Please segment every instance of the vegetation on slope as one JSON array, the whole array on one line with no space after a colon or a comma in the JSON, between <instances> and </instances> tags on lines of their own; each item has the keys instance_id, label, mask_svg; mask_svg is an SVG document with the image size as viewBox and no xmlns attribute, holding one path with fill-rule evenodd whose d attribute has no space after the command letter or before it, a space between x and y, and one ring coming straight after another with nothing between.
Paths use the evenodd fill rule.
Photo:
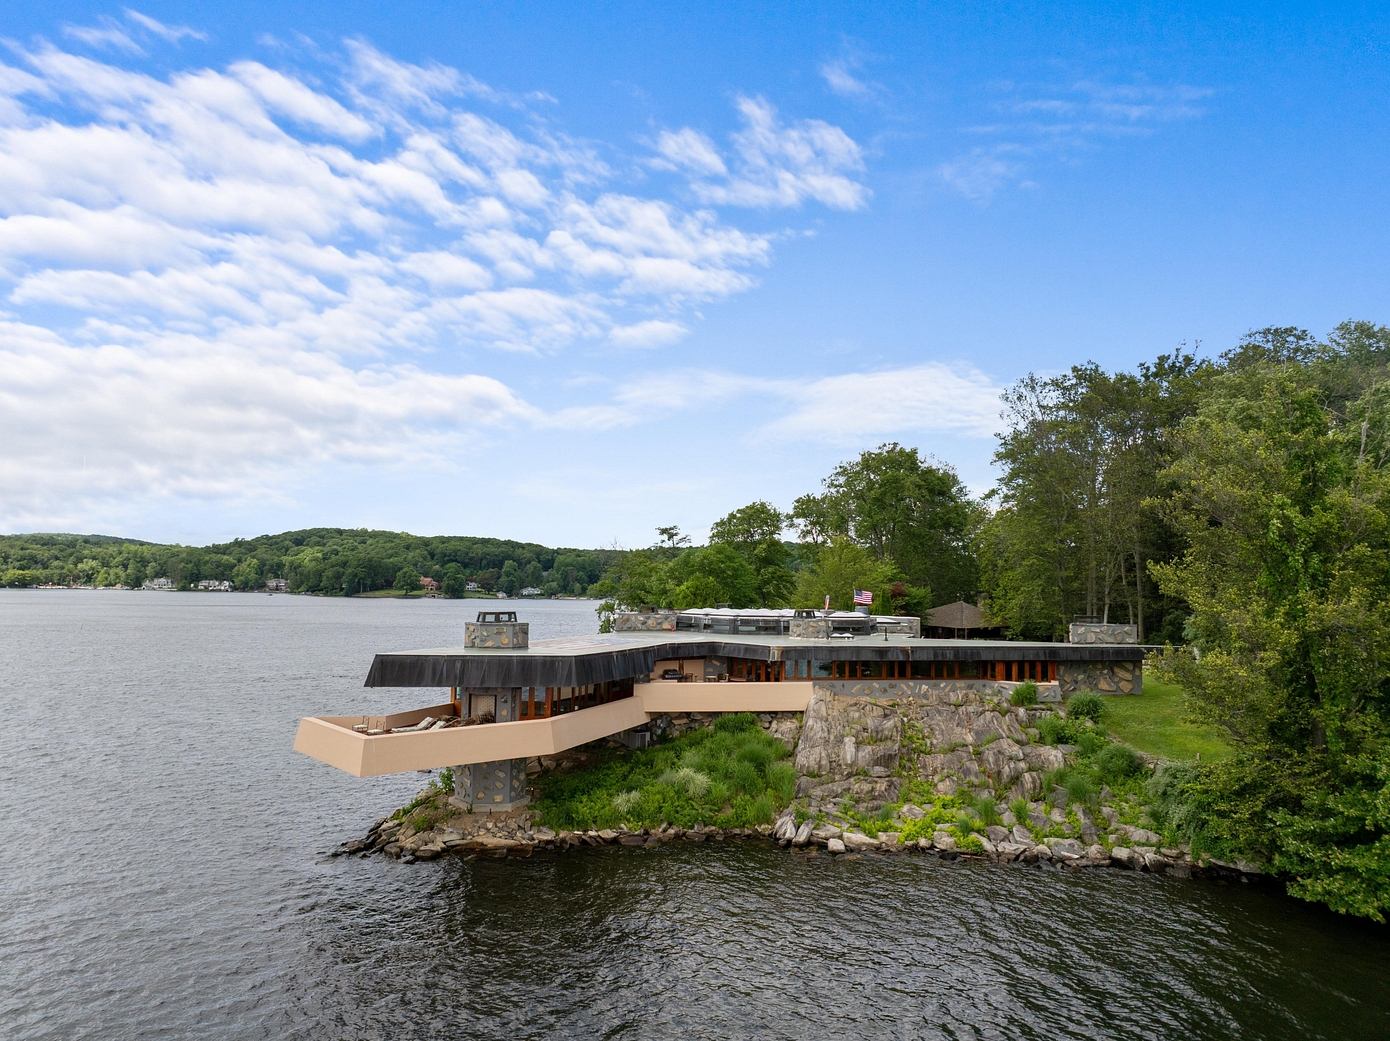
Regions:
<instances>
[{"instance_id":1,"label":"vegetation on slope","mask_svg":"<svg viewBox=\"0 0 1390 1041\"><path fill-rule=\"evenodd\" d=\"M1231 747L1215 728L1192 721L1183 691L1174 684L1146 676L1142 695L1110 698L1105 704L1104 721L1109 734L1141 752L1171 762L1217 762L1230 757Z\"/></svg>"},{"instance_id":2,"label":"vegetation on slope","mask_svg":"<svg viewBox=\"0 0 1390 1041\"><path fill-rule=\"evenodd\" d=\"M785 744L764 732L750 713L721 716L712 727L696 730L658 745L633 752L613 751L587 768L544 774L535 808L541 822L555 829L653 828L664 823L687 828L698 824L726 828L769 824L793 798L796 778Z\"/></svg>"}]
</instances>

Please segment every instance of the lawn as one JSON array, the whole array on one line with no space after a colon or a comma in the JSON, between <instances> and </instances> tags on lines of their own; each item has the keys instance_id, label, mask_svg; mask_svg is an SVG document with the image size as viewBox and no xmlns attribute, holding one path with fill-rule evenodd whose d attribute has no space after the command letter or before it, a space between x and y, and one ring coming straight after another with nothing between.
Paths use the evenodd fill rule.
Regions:
<instances>
[{"instance_id":1,"label":"lawn","mask_svg":"<svg viewBox=\"0 0 1390 1041\"><path fill-rule=\"evenodd\" d=\"M1177 686L1145 678L1141 695L1106 697L1102 723L1111 735L1141 751L1167 760L1189 762L1199 760L1209 762L1228 758L1232 750L1215 730L1187 721L1182 691Z\"/></svg>"}]
</instances>

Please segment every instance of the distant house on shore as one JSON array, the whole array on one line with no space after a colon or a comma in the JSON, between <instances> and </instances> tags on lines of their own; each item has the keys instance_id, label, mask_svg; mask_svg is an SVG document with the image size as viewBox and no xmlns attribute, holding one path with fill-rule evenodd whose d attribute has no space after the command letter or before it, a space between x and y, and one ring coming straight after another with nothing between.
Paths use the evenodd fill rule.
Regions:
<instances>
[{"instance_id":1,"label":"distant house on shore","mask_svg":"<svg viewBox=\"0 0 1390 1041\"><path fill-rule=\"evenodd\" d=\"M521 589L519 595L522 597L537 597L542 595L543 593L542 589L532 586L528 586Z\"/></svg>"},{"instance_id":2,"label":"distant house on shore","mask_svg":"<svg viewBox=\"0 0 1390 1041\"><path fill-rule=\"evenodd\" d=\"M232 585L230 581L224 580L205 579L197 582L195 588L200 591L232 591Z\"/></svg>"},{"instance_id":3,"label":"distant house on shore","mask_svg":"<svg viewBox=\"0 0 1390 1041\"><path fill-rule=\"evenodd\" d=\"M268 592L288 592L288 583L286 579L282 578L268 578L265 587Z\"/></svg>"},{"instance_id":4,"label":"distant house on shore","mask_svg":"<svg viewBox=\"0 0 1390 1041\"><path fill-rule=\"evenodd\" d=\"M436 592L439 588L439 582L428 576L422 576L419 581L420 587L428 592Z\"/></svg>"},{"instance_id":5,"label":"distant house on shore","mask_svg":"<svg viewBox=\"0 0 1390 1041\"><path fill-rule=\"evenodd\" d=\"M147 590L155 590L168 591L176 589L175 583L167 577L158 577L153 579L145 580L142 584L141 588Z\"/></svg>"},{"instance_id":6,"label":"distant house on shore","mask_svg":"<svg viewBox=\"0 0 1390 1041\"><path fill-rule=\"evenodd\" d=\"M467 581L465 585L465 592L477 592L481 591L481 585L475 581Z\"/></svg>"},{"instance_id":7,"label":"distant house on shore","mask_svg":"<svg viewBox=\"0 0 1390 1041\"><path fill-rule=\"evenodd\" d=\"M993 638L999 636L999 626L987 624L980 606L961 601L930 609L926 614L923 635L930 638L945 639Z\"/></svg>"}]
</instances>

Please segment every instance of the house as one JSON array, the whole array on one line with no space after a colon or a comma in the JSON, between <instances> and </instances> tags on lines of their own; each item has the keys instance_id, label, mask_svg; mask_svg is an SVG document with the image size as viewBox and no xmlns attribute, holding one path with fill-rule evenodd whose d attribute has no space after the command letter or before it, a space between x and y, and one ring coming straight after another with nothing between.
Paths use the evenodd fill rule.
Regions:
<instances>
[{"instance_id":1,"label":"house","mask_svg":"<svg viewBox=\"0 0 1390 1041\"><path fill-rule=\"evenodd\" d=\"M543 593L542 589L532 586L528 586L521 589L519 595L522 597L537 597L542 595Z\"/></svg>"},{"instance_id":2,"label":"house","mask_svg":"<svg viewBox=\"0 0 1390 1041\"><path fill-rule=\"evenodd\" d=\"M268 592L288 592L288 583L286 579L282 578L267 578L265 587Z\"/></svg>"},{"instance_id":3,"label":"house","mask_svg":"<svg viewBox=\"0 0 1390 1041\"><path fill-rule=\"evenodd\" d=\"M465 585L465 592L477 592L481 591L481 585L475 581L467 581Z\"/></svg>"},{"instance_id":4,"label":"house","mask_svg":"<svg viewBox=\"0 0 1390 1041\"><path fill-rule=\"evenodd\" d=\"M439 588L439 582L428 576L422 576L419 580L420 587L428 592L436 592Z\"/></svg>"},{"instance_id":5,"label":"house","mask_svg":"<svg viewBox=\"0 0 1390 1041\"><path fill-rule=\"evenodd\" d=\"M455 788L472 810L509 810L527 803L527 760L648 726L657 717L686 713L805 712L814 693L892 700L953 692L1006 699L1020 682L1034 682L1039 700L1056 700L1079 689L1131 695L1141 691L1144 649L1133 642L1128 626L1087 626L1071 643L926 639L901 630L903 619L846 612L705 610L619 613L609 633L529 642L529 626L510 611L479 612L478 621L466 624L463 646L376 654L366 679L366 687L435 689L419 698L423 706L373 717L359 713L301 719L294 749L359 777L448 767L471 781Z\"/></svg>"},{"instance_id":6,"label":"house","mask_svg":"<svg viewBox=\"0 0 1390 1041\"><path fill-rule=\"evenodd\" d=\"M226 580L205 579L197 582L195 588L201 591L231 591L232 587L231 582Z\"/></svg>"},{"instance_id":7,"label":"house","mask_svg":"<svg viewBox=\"0 0 1390 1041\"><path fill-rule=\"evenodd\" d=\"M167 577L159 577L143 581L141 588L147 590L155 590L170 591L176 588L175 583Z\"/></svg>"}]
</instances>

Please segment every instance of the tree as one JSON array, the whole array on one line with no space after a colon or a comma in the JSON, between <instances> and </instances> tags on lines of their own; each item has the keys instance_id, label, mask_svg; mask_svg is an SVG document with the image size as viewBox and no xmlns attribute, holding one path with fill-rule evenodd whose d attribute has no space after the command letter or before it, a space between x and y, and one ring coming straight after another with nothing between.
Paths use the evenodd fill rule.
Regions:
<instances>
[{"instance_id":1,"label":"tree","mask_svg":"<svg viewBox=\"0 0 1390 1041\"><path fill-rule=\"evenodd\" d=\"M873 610L887 613L891 606L891 591L902 575L891 562L879 559L867 549L839 536L820 550L813 565L802 571L798 577L794 595L796 606L807 608L820 608L828 595L833 609L848 610L853 608L853 592L857 589L867 589L874 593Z\"/></svg>"},{"instance_id":2,"label":"tree","mask_svg":"<svg viewBox=\"0 0 1390 1041\"><path fill-rule=\"evenodd\" d=\"M684 609L725 604L739 608L756 606L758 599L757 574L745 558L730 546L717 543L703 548L687 550L670 565L667 573L673 586L668 603L661 605Z\"/></svg>"},{"instance_id":3,"label":"tree","mask_svg":"<svg viewBox=\"0 0 1390 1041\"><path fill-rule=\"evenodd\" d=\"M498 582L498 589L509 596L516 596L524 584L521 568L515 560L507 559L502 567Z\"/></svg>"},{"instance_id":4,"label":"tree","mask_svg":"<svg viewBox=\"0 0 1390 1041\"><path fill-rule=\"evenodd\" d=\"M445 597L458 599L465 597L467 592L467 578L462 568L456 563L450 563L443 568L440 590Z\"/></svg>"},{"instance_id":5,"label":"tree","mask_svg":"<svg viewBox=\"0 0 1390 1041\"><path fill-rule=\"evenodd\" d=\"M755 577L755 606L781 607L787 604L795 583L794 576L789 565L790 552L780 536L789 518L769 503L759 501L735 510L714 523L710 533L710 546L725 545L738 553L752 569Z\"/></svg>"},{"instance_id":6,"label":"tree","mask_svg":"<svg viewBox=\"0 0 1390 1041\"><path fill-rule=\"evenodd\" d=\"M254 557L247 557L233 569L231 580L237 589L248 590L257 588L260 584L262 570L260 561Z\"/></svg>"},{"instance_id":7,"label":"tree","mask_svg":"<svg viewBox=\"0 0 1390 1041\"><path fill-rule=\"evenodd\" d=\"M1176 433L1177 455L1165 475L1174 487L1163 508L1187 544L1184 554L1152 568L1162 590L1191 604L1189 637L1199 655L1170 649L1160 660L1161 670L1184 687L1198 716L1225 731L1239 752L1229 764L1207 771L1193 793L1202 837L1217 849L1264 856L1291 879L1290 892L1381 921L1390 913L1390 476L1385 457L1366 450L1385 426L1390 380L1382 367L1347 411L1328 407L1344 375L1345 355L1319 350L1317 361L1253 359L1222 376L1207 401Z\"/></svg>"},{"instance_id":8,"label":"tree","mask_svg":"<svg viewBox=\"0 0 1390 1041\"><path fill-rule=\"evenodd\" d=\"M1049 378L1028 375L1005 394L1007 428L994 457L1003 474L993 496L998 508L983 526L979 540L983 585L991 615L1003 621L1014 635L1059 638L1076 614L1133 622L1143 636L1151 625L1164 626L1172 607L1146 579L1149 561L1166 559L1180 549L1171 527L1144 503L1165 491L1160 475L1171 455L1171 432L1196 407L1214 369L1189 354L1175 352L1139 366L1136 373L1107 373L1090 363Z\"/></svg>"},{"instance_id":9,"label":"tree","mask_svg":"<svg viewBox=\"0 0 1390 1041\"><path fill-rule=\"evenodd\" d=\"M657 528L658 540L657 546L663 549L675 551L690 544L690 538L681 533L678 526L670 525Z\"/></svg>"},{"instance_id":10,"label":"tree","mask_svg":"<svg viewBox=\"0 0 1390 1041\"><path fill-rule=\"evenodd\" d=\"M408 595L419 591L421 575L410 566L404 566L396 573L393 585L394 589Z\"/></svg>"},{"instance_id":11,"label":"tree","mask_svg":"<svg viewBox=\"0 0 1390 1041\"><path fill-rule=\"evenodd\" d=\"M838 466L824 482L825 491L819 496L798 498L791 516L806 538L845 538L868 549L878 560L897 565L913 585L932 589L938 597L949 600L975 597L979 580L973 540L983 514L951 468L924 460L916 449L890 442Z\"/></svg>"}]
</instances>

